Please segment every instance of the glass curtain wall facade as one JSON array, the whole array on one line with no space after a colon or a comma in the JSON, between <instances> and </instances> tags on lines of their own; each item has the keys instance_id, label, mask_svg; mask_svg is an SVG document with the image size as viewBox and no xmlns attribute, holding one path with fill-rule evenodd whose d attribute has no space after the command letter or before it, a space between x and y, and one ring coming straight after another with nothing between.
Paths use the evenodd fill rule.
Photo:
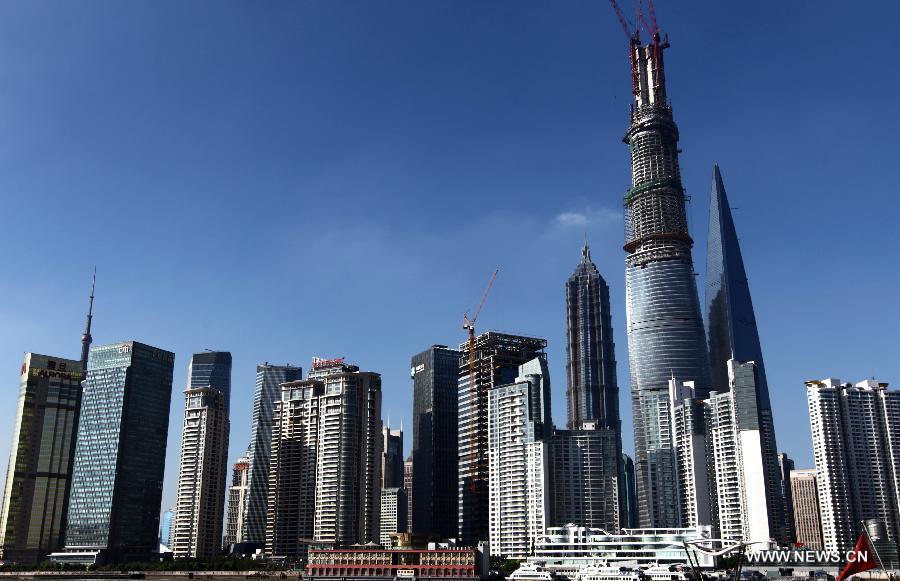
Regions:
<instances>
[{"instance_id":1,"label":"glass curtain wall facade","mask_svg":"<svg viewBox=\"0 0 900 581\"><path fill-rule=\"evenodd\" d=\"M617 461L622 452L621 425L619 411L619 398L610 304L609 287L592 261L586 240L582 250L582 259L566 283L567 315L567 376L568 430L578 430L588 422L595 432L604 432L604 441L612 440L612 450L603 470L591 474L608 482L587 482L591 488L607 490L612 486L620 514L604 520L606 527L625 521L624 484L623 466ZM580 522L585 526L599 526L592 523Z\"/></svg>"},{"instance_id":2,"label":"glass curtain wall facade","mask_svg":"<svg viewBox=\"0 0 900 581\"><path fill-rule=\"evenodd\" d=\"M66 534L65 551L93 553L97 562L116 562L145 559L158 552L158 534L173 375L174 354L135 341L93 347L90 352L89 367L84 386L74 465Z\"/></svg>"},{"instance_id":3,"label":"glass curtain wall facade","mask_svg":"<svg viewBox=\"0 0 900 581\"><path fill-rule=\"evenodd\" d=\"M268 485L271 449L273 408L275 404L281 398L280 383L302 380L302 368L288 365L282 366L265 364L257 366L256 383L252 418L250 444L248 452L249 462L247 499L240 537L237 543L249 543L262 549L266 540L266 515L268 499Z\"/></svg>"},{"instance_id":4,"label":"glass curtain wall facade","mask_svg":"<svg viewBox=\"0 0 900 581\"><path fill-rule=\"evenodd\" d=\"M719 168L716 164L713 171L710 201L706 283L706 317L712 385L712 389L722 392L729 390L728 361L732 359L756 364L756 406L758 410L764 472L769 513L769 529L774 539L784 543L792 541L784 505L783 486L779 464L773 417L757 326L748 282L730 207Z\"/></svg>"},{"instance_id":5,"label":"glass curtain wall facade","mask_svg":"<svg viewBox=\"0 0 900 581\"><path fill-rule=\"evenodd\" d=\"M36 563L62 547L75 446L83 375L81 362L27 352L21 369L19 395L0 520L0 559L23 563Z\"/></svg>"},{"instance_id":6,"label":"glass curtain wall facade","mask_svg":"<svg viewBox=\"0 0 900 581\"><path fill-rule=\"evenodd\" d=\"M626 302L627 328L635 438L635 465L640 527L666 528L680 526L676 466L669 425L668 381L673 376L694 381L699 398L709 394L710 378L706 341L694 273L691 251L693 243L688 231L684 192L678 161L678 132L666 94L663 53L668 46L656 33L651 44L642 46L636 38L631 45L633 91L636 99L631 111L631 125L624 140L630 146L632 162L632 186L625 195Z\"/></svg>"},{"instance_id":7,"label":"glass curtain wall facade","mask_svg":"<svg viewBox=\"0 0 900 581\"><path fill-rule=\"evenodd\" d=\"M458 523L458 491L457 487L458 463L458 383L461 352L442 345L435 345L411 358L411 376L413 384L413 431L411 500L411 531L434 534L444 538L456 538Z\"/></svg>"}]
</instances>

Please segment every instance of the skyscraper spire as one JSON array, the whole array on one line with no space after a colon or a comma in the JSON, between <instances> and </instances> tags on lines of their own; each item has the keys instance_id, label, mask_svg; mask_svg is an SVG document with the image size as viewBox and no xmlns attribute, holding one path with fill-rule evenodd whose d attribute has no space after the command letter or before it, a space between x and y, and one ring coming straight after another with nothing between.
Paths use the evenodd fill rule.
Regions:
<instances>
[{"instance_id":1,"label":"skyscraper spire","mask_svg":"<svg viewBox=\"0 0 900 581\"><path fill-rule=\"evenodd\" d=\"M739 362L754 362L756 370L756 405L759 411L762 462L765 478L770 533L777 541L788 541L787 526L780 496L780 480L774 424L760 342L748 281L732 215L719 167L714 165L710 198L706 277L706 320L712 383L712 389L719 392L729 391L728 359L733 359Z\"/></svg>"},{"instance_id":2,"label":"skyscraper spire","mask_svg":"<svg viewBox=\"0 0 900 581\"><path fill-rule=\"evenodd\" d=\"M90 346L92 342L91 328L92 320L92 311L96 279L96 267L94 267L91 293L89 299L89 308L86 320L86 328L81 340L82 345L81 358L82 369L86 374Z\"/></svg>"}]
</instances>

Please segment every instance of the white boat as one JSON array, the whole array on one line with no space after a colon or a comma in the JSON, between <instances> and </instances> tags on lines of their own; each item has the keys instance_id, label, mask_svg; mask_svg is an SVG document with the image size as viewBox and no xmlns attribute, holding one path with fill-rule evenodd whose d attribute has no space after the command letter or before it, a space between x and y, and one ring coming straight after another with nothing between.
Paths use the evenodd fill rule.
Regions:
<instances>
[{"instance_id":1,"label":"white boat","mask_svg":"<svg viewBox=\"0 0 900 581\"><path fill-rule=\"evenodd\" d=\"M581 569L574 579L574 581L644 581L645 578L642 572L638 569L620 566L589 566Z\"/></svg>"},{"instance_id":2,"label":"white boat","mask_svg":"<svg viewBox=\"0 0 900 581\"><path fill-rule=\"evenodd\" d=\"M536 563L526 561L521 564L520 567L509 575L508 579L512 580L531 581L552 581L556 579L555 575L551 572L545 569Z\"/></svg>"},{"instance_id":3,"label":"white boat","mask_svg":"<svg viewBox=\"0 0 900 581\"><path fill-rule=\"evenodd\" d=\"M670 565L652 565L642 571L648 581L691 581L692 578L682 570L682 566Z\"/></svg>"}]
</instances>

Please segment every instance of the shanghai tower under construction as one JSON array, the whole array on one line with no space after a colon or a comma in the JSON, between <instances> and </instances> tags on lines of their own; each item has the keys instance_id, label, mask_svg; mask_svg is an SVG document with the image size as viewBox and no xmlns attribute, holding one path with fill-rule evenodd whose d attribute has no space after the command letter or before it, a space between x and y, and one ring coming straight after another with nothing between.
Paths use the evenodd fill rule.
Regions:
<instances>
[{"instance_id":1,"label":"shanghai tower under construction","mask_svg":"<svg viewBox=\"0 0 900 581\"><path fill-rule=\"evenodd\" d=\"M684 193L678 161L678 132L666 94L663 52L669 45L655 30L650 44L642 45L636 33L631 36L632 89L636 100L631 109L631 125L624 139L631 149L632 167L632 186L625 195L625 226L627 330L635 437L635 474L640 528L666 528L679 526L679 505L676 468L671 439L668 386L669 378L695 382L697 397L707 398L710 388L710 373L705 335L691 253L693 242L688 232Z\"/></svg>"}]
</instances>

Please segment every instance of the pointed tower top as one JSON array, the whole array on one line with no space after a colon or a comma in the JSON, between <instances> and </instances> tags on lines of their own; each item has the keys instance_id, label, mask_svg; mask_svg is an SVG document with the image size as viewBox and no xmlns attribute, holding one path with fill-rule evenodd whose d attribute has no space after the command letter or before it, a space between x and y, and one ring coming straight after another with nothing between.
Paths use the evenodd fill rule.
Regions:
<instances>
[{"instance_id":1,"label":"pointed tower top","mask_svg":"<svg viewBox=\"0 0 900 581\"><path fill-rule=\"evenodd\" d=\"M96 265L93 270L91 291L89 299L89 308L86 320L86 324L85 331L82 337L82 350L81 355L82 371L86 373L87 369L87 364L90 346L92 342L91 330L92 322L92 311L94 296L96 281Z\"/></svg>"},{"instance_id":2,"label":"pointed tower top","mask_svg":"<svg viewBox=\"0 0 900 581\"><path fill-rule=\"evenodd\" d=\"M590 249L588 243L586 234L585 233L584 244L582 250L582 262L591 262Z\"/></svg>"}]
</instances>

